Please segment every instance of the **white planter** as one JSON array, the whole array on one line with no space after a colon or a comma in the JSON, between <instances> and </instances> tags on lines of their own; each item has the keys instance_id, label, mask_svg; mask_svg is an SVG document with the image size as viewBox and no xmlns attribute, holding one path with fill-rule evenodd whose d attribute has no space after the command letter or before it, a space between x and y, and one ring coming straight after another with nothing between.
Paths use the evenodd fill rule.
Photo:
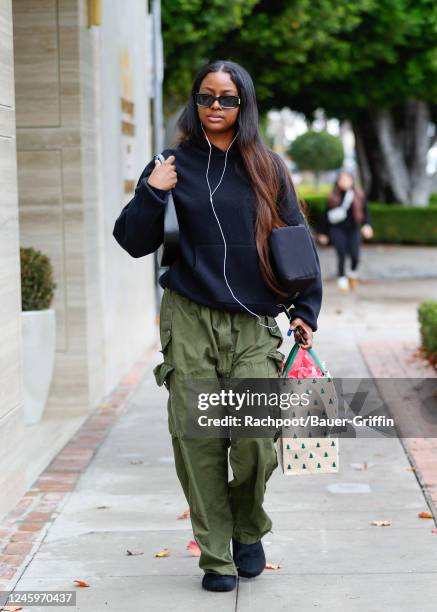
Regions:
<instances>
[{"instance_id":1,"label":"white planter","mask_svg":"<svg viewBox=\"0 0 437 612\"><path fill-rule=\"evenodd\" d=\"M51 309L36 311L22 311L23 370L24 412L24 423L28 425L36 423L40 420L46 403L53 373L56 335L55 318L55 311Z\"/></svg>"}]
</instances>

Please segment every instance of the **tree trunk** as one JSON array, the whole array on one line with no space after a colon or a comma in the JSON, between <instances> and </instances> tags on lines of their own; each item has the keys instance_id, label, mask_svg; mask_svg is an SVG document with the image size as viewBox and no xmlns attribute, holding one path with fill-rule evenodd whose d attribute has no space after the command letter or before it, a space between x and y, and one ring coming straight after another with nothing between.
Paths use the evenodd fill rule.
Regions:
<instances>
[{"instance_id":1,"label":"tree trunk","mask_svg":"<svg viewBox=\"0 0 437 612\"><path fill-rule=\"evenodd\" d=\"M411 125L411 132L413 136L411 144L413 151L410 168L411 182L410 192L411 201L419 205L424 206L428 204L429 198L432 192L433 184L432 177L426 173L427 161L427 156L430 144L429 130L430 122L430 114L428 105L421 101L412 101L408 108L411 118L407 125Z\"/></svg>"},{"instance_id":2,"label":"tree trunk","mask_svg":"<svg viewBox=\"0 0 437 612\"><path fill-rule=\"evenodd\" d=\"M356 143L357 159L363 186L369 199L385 202L397 202L405 205L426 206L433 188L433 177L426 174L427 154L431 144L429 135L430 117L428 104L417 100L408 100L401 108L386 110L364 111L352 122Z\"/></svg>"},{"instance_id":3,"label":"tree trunk","mask_svg":"<svg viewBox=\"0 0 437 612\"><path fill-rule=\"evenodd\" d=\"M371 114L366 111L360 113L352 123L356 143L358 144L357 151L357 157L361 178L363 182L363 187L369 200L384 202L394 201L394 196L390 188L382 152L378 140Z\"/></svg>"},{"instance_id":4,"label":"tree trunk","mask_svg":"<svg viewBox=\"0 0 437 612\"><path fill-rule=\"evenodd\" d=\"M355 147L360 178L362 187L367 195L370 191L372 186L372 174L368 158L367 158L365 146L363 141L363 137L361 131L354 129L355 143Z\"/></svg>"}]
</instances>

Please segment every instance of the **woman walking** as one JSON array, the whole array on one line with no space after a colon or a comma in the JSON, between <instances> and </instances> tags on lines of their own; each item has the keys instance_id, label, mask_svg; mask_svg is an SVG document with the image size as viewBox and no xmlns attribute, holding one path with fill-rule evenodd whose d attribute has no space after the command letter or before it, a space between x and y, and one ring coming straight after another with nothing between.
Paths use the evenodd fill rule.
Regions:
<instances>
[{"instance_id":1,"label":"woman walking","mask_svg":"<svg viewBox=\"0 0 437 612\"><path fill-rule=\"evenodd\" d=\"M163 360L154 370L157 384L166 386L169 392L167 411L177 474L189 505L193 533L201 551L199 566L204 572L202 587L212 591L229 591L235 587L238 575L252 578L264 571L265 559L261 539L273 526L263 507L266 483L278 464L273 438L190 438L184 434L184 418L186 414L184 381L188 378L266 378L278 376L284 356L278 349L284 339L275 321L284 304L292 313L290 325L301 347L310 348L321 305L322 291L320 276L292 302L275 278L269 259L268 238L272 228L305 222L288 172L280 157L264 145L259 134L258 113L254 85L248 72L235 62L217 61L204 67L196 77L188 102L178 121L179 139L175 146L164 151L165 162L151 160L140 176L133 199L124 207L114 226L114 238L135 258L155 252L163 241L164 210L168 195L172 189L179 225L179 251L175 261L158 281L164 290L160 313L160 332ZM228 483L228 449L233 479ZM317 253L311 240L318 264Z\"/></svg>"},{"instance_id":2,"label":"woman walking","mask_svg":"<svg viewBox=\"0 0 437 612\"><path fill-rule=\"evenodd\" d=\"M361 234L367 239L371 239L373 235L366 195L355 186L353 176L345 171L341 171L328 198L325 213L325 222L324 233L319 234L318 241L326 246L330 238L337 254L337 286L340 291L346 292L351 288L356 288L358 281L358 268L360 252ZM351 265L347 276L345 272L346 255L350 257Z\"/></svg>"}]
</instances>

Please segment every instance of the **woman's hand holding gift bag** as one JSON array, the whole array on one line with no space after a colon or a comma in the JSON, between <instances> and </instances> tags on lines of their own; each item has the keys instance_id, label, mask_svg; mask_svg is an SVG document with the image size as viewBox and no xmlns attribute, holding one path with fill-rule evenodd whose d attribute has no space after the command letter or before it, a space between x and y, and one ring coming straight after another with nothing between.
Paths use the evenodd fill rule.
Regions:
<instances>
[{"instance_id":1,"label":"woman's hand holding gift bag","mask_svg":"<svg viewBox=\"0 0 437 612\"><path fill-rule=\"evenodd\" d=\"M290 325L290 332L293 331L295 340L299 345L302 349L309 349L312 347L313 339L313 331L309 325L304 321L298 317L291 320Z\"/></svg>"}]
</instances>

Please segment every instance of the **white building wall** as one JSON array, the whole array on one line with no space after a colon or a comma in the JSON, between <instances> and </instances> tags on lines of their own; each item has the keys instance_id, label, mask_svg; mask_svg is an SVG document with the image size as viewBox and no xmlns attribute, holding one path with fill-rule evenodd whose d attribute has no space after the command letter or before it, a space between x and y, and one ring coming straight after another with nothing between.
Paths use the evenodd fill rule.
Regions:
<instances>
[{"instance_id":1,"label":"white building wall","mask_svg":"<svg viewBox=\"0 0 437 612\"><path fill-rule=\"evenodd\" d=\"M128 7L123 0L103 0L102 25L98 28L100 73L100 91L97 115L100 119L101 162L102 172L101 198L103 246L101 253L103 257L102 292L104 304L111 307L105 308L104 327L103 332L106 358L105 369L105 389L110 390L123 372L127 369L134 359L140 356L145 346L149 346L156 340L154 276L153 255L138 259L131 258L116 242L112 235L115 220L122 208L131 198L134 193L124 193L124 180L130 180L136 183L144 167L152 156L151 111L148 73L151 61L149 54L147 3L143 0L130 0ZM122 119L132 124L135 131L134 136L122 135L121 123ZM133 115L122 111L121 98L133 103ZM130 144L131 154L125 150Z\"/></svg>"},{"instance_id":2,"label":"white building wall","mask_svg":"<svg viewBox=\"0 0 437 612\"><path fill-rule=\"evenodd\" d=\"M13 50L12 13L12 0L0 0L0 516L6 512L8 505L18 497L25 484L21 468L21 448L15 444L22 429L21 342L21 329L20 316L21 304L20 285L17 180Z\"/></svg>"},{"instance_id":3,"label":"white building wall","mask_svg":"<svg viewBox=\"0 0 437 612\"><path fill-rule=\"evenodd\" d=\"M158 339L152 255L136 261L120 248L111 234L114 223L123 206L129 201L140 173L152 155L150 115L147 2L143 0L102 0L102 25L89 28L86 0L0 0L0 491L0 517L25 491L86 418L90 410L110 392L139 357ZM22 407L21 307L19 245L40 249L52 259L57 287L53 304L57 323L57 341L54 374L47 403L41 423L23 426Z\"/></svg>"}]
</instances>

